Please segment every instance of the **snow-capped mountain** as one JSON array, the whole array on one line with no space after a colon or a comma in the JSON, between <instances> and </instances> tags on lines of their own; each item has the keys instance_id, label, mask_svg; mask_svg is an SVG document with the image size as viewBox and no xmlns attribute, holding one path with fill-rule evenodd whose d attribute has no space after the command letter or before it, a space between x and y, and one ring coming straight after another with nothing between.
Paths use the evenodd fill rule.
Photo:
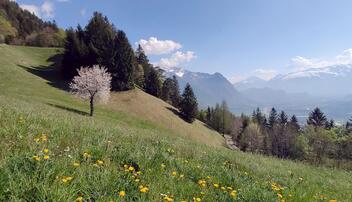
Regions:
<instances>
[{"instance_id":1,"label":"snow-capped mountain","mask_svg":"<svg viewBox=\"0 0 352 202\"><path fill-rule=\"evenodd\" d=\"M210 74L208 73L193 72L186 70L182 68L174 67L176 68L164 68L165 73L163 74L167 77L170 77L176 74L182 91L186 83L190 83L198 99L199 105L203 108L209 106L213 106L217 103L221 103L225 99L230 108L234 108L242 106L249 102L248 100L237 91L234 87L224 76L219 73Z\"/></svg>"},{"instance_id":2,"label":"snow-capped mountain","mask_svg":"<svg viewBox=\"0 0 352 202\"><path fill-rule=\"evenodd\" d=\"M300 71L290 72L292 73L278 75L270 80L266 81L258 78L250 78L247 80L242 81L234 85L238 89L243 90L251 88L261 88L265 87L280 90L284 90L290 93L307 93L311 95L328 97L335 96L343 96L348 94L352 94L352 90L351 86L352 82L352 64L350 65L337 65L318 68L312 68Z\"/></svg>"}]
</instances>

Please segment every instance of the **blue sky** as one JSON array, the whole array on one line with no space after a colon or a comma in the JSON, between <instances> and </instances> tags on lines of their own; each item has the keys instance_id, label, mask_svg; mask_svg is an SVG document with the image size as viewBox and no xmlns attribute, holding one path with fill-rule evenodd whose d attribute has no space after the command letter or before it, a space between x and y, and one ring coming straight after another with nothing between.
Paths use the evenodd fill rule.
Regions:
<instances>
[{"instance_id":1,"label":"blue sky","mask_svg":"<svg viewBox=\"0 0 352 202\"><path fill-rule=\"evenodd\" d=\"M55 19L59 26L65 28L79 24L85 25L94 11L99 11L106 15L118 28L125 31L133 45L143 39L146 47L150 48L149 55L152 62L167 66L177 65L193 71L213 73L218 72L233 80L237 80L254 75L264 78L269 78L278 73L284 73L304 68L339 63L342 57L346 61L350 62L352 54L352 21L352 1L344 0L218 0L121 0L16 0L22 7L35 12L39 16L44 19Z\"/></svg>"}]
</instances>

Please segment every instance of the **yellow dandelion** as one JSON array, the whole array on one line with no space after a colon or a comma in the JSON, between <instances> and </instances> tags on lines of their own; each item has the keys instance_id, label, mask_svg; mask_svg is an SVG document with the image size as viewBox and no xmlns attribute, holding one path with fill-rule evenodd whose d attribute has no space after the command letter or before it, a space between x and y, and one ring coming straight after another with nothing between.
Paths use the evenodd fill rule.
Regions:
<instances>
[{"instance_id":1,"label":"yellow dandelion","mask_svg":"<svg viewBox=\"0 0 352 202\"><path fill-rule=\"evenodd\" d=\"M136 174L141 175L143 173L141 171L137 171Z\"/></svg>"},{"instance_id":2,"label":"yellow dandelion","mask_svg":"<svg viewBox=\"0 0 352 202\"><path fill-rule=\"evenodd\" d=\"M333 199L329 200L329 202L337 202L337 200L336 199Z\"/></svg>"},{"instance_id":3,"label":"yellow dandelion","mask_svg":"<svg viewBox=\"0 0 352 202\"><path fill-rule=\"evenodd\" d=\"M89 152L84 152L83 155L83 157L88 158L92 157L91 156Z\"/></svg>"},{"instance_id":4,"label":"yellow dandelion","mask_svg":"<svg viewBox=\"0 0 352 202\"><path fill-rule=\"evenodd\" d=\"M45 160L49 160L50 156L49 158L49 155L44 155L43 159Z\"/></svg>"},{"instance_id":5,"label":"yellow dandelion","mask_svg":"<svg viewBox=\"0 0 352 202\"><path fill-rule=\"evenodd\" d=\"M161 167L164 168L167 166L165 164L161 164Z\"/></svg>"},{"instance_id":6,"label":"yellow dandelion","mask_svg":"<svg viewBox=\"0 0 352 202\"><path fill-rule=\"evenodd\" d=\"M46 142L48 140L48 136L46 134L42 134L41 136L41 140L42 142Z\"/></svg>"},{"instance_id":7,"label":"yellow dandelion","mask_svg":"<svg viewBox=\"0 0 352 202\"><path fill-rule=\"evenodd\" d=\"M203 192L200 192L201 195L205 195L205 192L201 191Z\"/></svg>"},{"instance_id":8,"label":"yellow dandelion","mask_svg":"<svg viewBox=\"0 0 352 202\"><path fill-rule=\"evenodd\" d=\"M127 169L132 172L133 171L135 170L133 166L131 166Z\"/></svg>"},{"instance_id":9,"label":"yellow dandelion","mask_svg":"<svg viewBox=\"0 0 352 202\"><path fill-rule=\"evenodd\" d=\"M195 197L193 198L194 202L201 202L201 198L197 197Z\"/></svg>"},{"instance_id":10,"label":"yellow dandelion","mask_svg":"<svg viewBox=\"0 0 352 202\"><path fill-rule=\"evenodd\" d=\"M282 194L278 193L277 194L278 198L281 199L283 198Z\"/></svg>"},{"instance_id":11,"label":"yellow dandelion","mask_svg":"<svg viewBox=\"0 0 352 202\"><path fill-rule=\"evenodd\" d=\"M76 198L75 202L83 202L83 198L84 197L80 196Z\"/></svg>"},{"instance_id":12,"label":"yellow dandelion","mask_svg":"<svg viewBox=\"0 0 352 202\"><path fill-rule=\"evenodd\" d=\"M219 184L215 183L213 184L214 188L219 188Z\"/></svg>"},{"instance_id":13,"label":"yellow dandelion","mask_svg":"<svg viewBox=\"0 0 352 202\"><path fill-rule=\"evenodd\" d=\"M44 153L48 153L50 151L46 148L44 149L43 150Z\"/></svg>"},{"instance_id":14,"label":"yellow dandelion","mask_svg":"<svg viewBox=\"0 0 352 202\"><path fill-rule=\"evenodd\" d=\"M148 187L140 186L140 192L142 193L146 193L150 190L149 189Z\"/></svg>"},{"instance_id":15,"label":"yellow dandelion","mask_svg":"<svg viewBox=\"0 0 352 202\"><path fill-rule=\"evenodd\" d=\"M140 179L135 179L135 182L140 182Z\"/></svg>"},{"instance_id":16,"label":"yellow dandelion","mask_svg":"<svg viewBox=\"0 0 352 202\"><path fill-rule=\"evenodd\" d=\"M101 166L102 165L105 163L101 160L97 160L96 163L96 164Z\"/></svg>"},{"instance_id":17,"label":"yellow dandelion","mask_svg":"<svg viewBox=\"0 0 352 202\"><path fill-rule=\"evenodd\" d=\"M176 170L175 172L174 170L172 173L172 176L176 176L177 174Z\"/></svg>"},{"instance_id":18,"label":"yellow dandelion","mask_svg":"<svg viewBox=\"0 0 352 202\"><path fill-rule=\"evenodd\" d=\"M164 196L164 198L163 199L168 202L173 202L173 198L169 196Z\"/></svg>"},{"instance_id":19,"label":"yellow dandelion","mask_svg":"<svg viewBox=\"0 0 352 202\"><path fill-rule=\"evenodd\" d=\"M180 178L184 178L184 174L180 174L179 178L180 176Z\"/></svg>"},{"instance_id":20,"label":"yellow dandelion","mask_svg":"<svg viewBox=\"0 0 352 202\"><path fill-rule=\"evenodd\" d=\"M35 161L40 161L41 158L39 158L41 157L36 155L32 157Z\"/></svg>"},{"instance_id":21,"label":"yellow dandelion","mask_svg":"<svg viewBox=\"0 0 352 202\"><path fill-rule=\"evenodd\" d=\"M237 192L238 191L234 190L230 192L230 194L232 197L236 197L237 196Z\"/></svg>"},{"instance_id":22,"label":"yellow dandelion","mask_svg":"<svg viewBox=\"0 0 352 202\"><path fill-rule=\"evenodd\" d=\"M76 162L75 162L72 164L74 168L75 166L76 168L80 166L80 163Z\"/></svg>"},{"instance_id":23,"label":"yellow dandelion","mask_svg":"<svg viewBox=\"0 0 352 202\"><path fill-rule=\"evenodd\" d=\"M232 190L234 188L231 187L227 187L228 190Z\"/></svg>"},{"instance_id":24,"label":"yellow dandelion","mask_svg":"<svg viewBox=\"0 0 352 202\"><path fill-rule=\"evenodd\" d=\"M120 191L119 194L120 197L125 197L126 193L125 191Z\"/></svg>"}]
</instances>

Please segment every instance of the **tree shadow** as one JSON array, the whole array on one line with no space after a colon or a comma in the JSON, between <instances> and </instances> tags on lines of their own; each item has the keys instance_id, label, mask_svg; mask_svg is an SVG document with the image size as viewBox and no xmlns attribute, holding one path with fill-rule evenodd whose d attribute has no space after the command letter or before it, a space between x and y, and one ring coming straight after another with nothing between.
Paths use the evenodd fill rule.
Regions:
<instances>
[{"instance_id":1,"label":"tree shadow","mask_svg":"<svg viewBox=\"0 0 352 202\"><path fill-rule=\"evenodd\" d=\"M55 104L47 103L46 104L59 109L65 110L71 112L72 112L85 116L89 116L89 113L83 111L68 107Z\"/></svg>"},{"instance_id":2,"label":"tree shadow","mask_svg":"<svg viewBox=\"0 0 352 202\"><path fill-rule=\"evenodd\" d=\"M180 112L176 109L171 107L167 107L165 108L172 112L184 121L191 124L191 122L190 122L184 118Z\"/></svg>"},{"instance_id":3,"label":"tree shadow","mask_svg":"<svg viewBox=\"0 0 352 202\"><path fill-rule=\"evenodd\" d=\"M69 86L68 82L63 79L61 75L60 67L63 55L59 53L47 59L47 62L50 62L51 64L47 66L43 65L35 66L27 66L18 64L18 66L30 73L46 80L48 84L56 88L58 88L65 91L69 90Z\"/></svg>"}]
</instances>

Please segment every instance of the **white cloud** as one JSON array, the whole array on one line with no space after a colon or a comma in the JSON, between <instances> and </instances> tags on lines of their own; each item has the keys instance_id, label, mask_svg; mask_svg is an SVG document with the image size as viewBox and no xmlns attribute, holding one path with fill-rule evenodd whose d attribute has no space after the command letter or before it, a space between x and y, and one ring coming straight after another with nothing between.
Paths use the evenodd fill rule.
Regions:
<instances>
[{"instance_id":1,"label":"white cloud","mask_svg":"<svg viewBox=\"0 0 352 202\"><path fill-rule=\"evenodd\" d=\"M53 18L54 16L54 5L53 3L49 1L45 1L41 6L39 6L31 4L20 4L20 6L21 8L30 12L39 17L48 18Z\"/></svg>"},{"instance_id":2,"label":"white cloud","mask_svg":"<svg viewBox=\"0 0 352 202\"><path fill-rule=\"evenodd\" d=\"M70 0L56 0L59 2L68 2Z\"/></svg>"},{"instance_id":3,"label":"white cloud","mask_svg":"<svg viewBox=\"0 0 352 202\"><path fill-rule=\"evenodd\" d=\"M139 42L136 42L136 45L140 44L147 55L156 55L167 54L179 49L183 46L182 45L178 43L171 40L159 40L155 37L150 37L148 40L140 39Z\"/></svg>"},{"instance_id":4,"label":"white cloud","mask_svg":"<svg viewBox=\"0 0 352 202\"><path fill-rule=\"evenodd\" d=\"M341 54L340 54L336 56L332 59L326 59L306 58L301 56L297 56L291 59L291 64L290 62L289 68L293 70L293 71L297 71L304 70L310 68L319 68L333 65L352 64L352 48L344 50Z\"/></svg>"},{"instance_id":5,"label":"white cloud","mask_svg":"<svg viewBox=\"0 0 352 202\"><path fill-rule=\"evenodd\" d=\"M40 9L39 7L35 5L21 4L20 7L25 10L26 10L35 15L39 17L40 17Z\"/></svg>"},{"instance_id":6,"label":"white cloud","mask_svg":"<svg viewBox=\"0 0 352 202\"><path fill-rule=\"evenodd\" d=\"M49 1L45 1L41 6L41 11L44 17L49 18L53 18L54 16L54 5L53 3Z\"/></svg>"},{"instance_id":7,"label":"white cloud","mask_svg":"<svg viewBox=\"0 0 352 202\"><path fill-rule=\"evenodd\" d=\"M241 75L237 75L233 76L227 79L233 84L235 84L242 81L246 79L248 77Z\"/></svg>"},{"instance_id":8,"label":"white cloud","mask_svg":"<svg viewBox=\"0 0 352 202\"><path fill-rule=\"evenodd\" d=\"M252 73L253 75L264 80L269 80L276 76L277 74L278 76L278 71L273 69L255 69Z\"/></svg>"},{"instance_id":9,"label":"white cloud","mask_svg":"<svg viewBox=\"0 0 352 202\"><path fill-rule=\"evenodd\" d=\"M155 63L155 65L165 68L177 67L179 65L186 62L189 62L196 57L193 51L188 51L184 53L180 51L178 51L174 53L168 58L161 58L159 62Z\"/></svg>"}]
</instances>

